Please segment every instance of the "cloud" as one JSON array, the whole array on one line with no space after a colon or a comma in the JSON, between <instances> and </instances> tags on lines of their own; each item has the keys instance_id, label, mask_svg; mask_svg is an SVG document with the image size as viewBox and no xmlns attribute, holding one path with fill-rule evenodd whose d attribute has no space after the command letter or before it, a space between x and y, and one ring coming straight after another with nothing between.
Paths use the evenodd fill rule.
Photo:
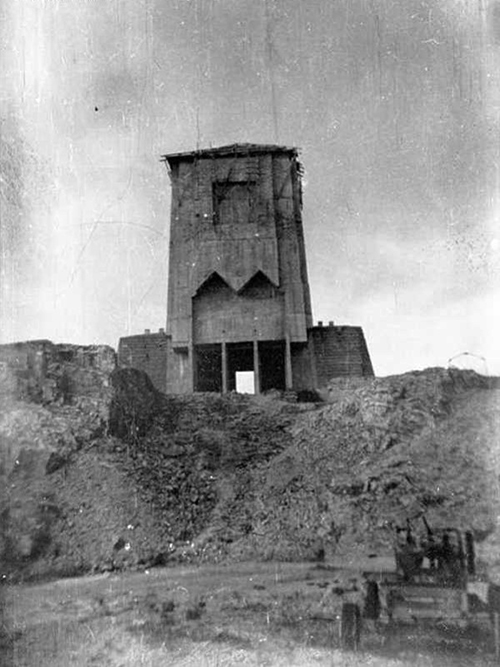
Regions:
<instances>
[{"instance_id":1,"label":"cloud","mask_svg":"<svg viewBox=\"0 0 500 667\"><path fill-rule=\"evenodd\" d=\"M4 2L7 57L5 95L14 119L7 143L19 158L12 163L11 182L19 189L11 201L12 233L2 240L12 268L21 279L10 286L7 337L46 336L57 339L88 339L115 344L121 334L164 325L166 301L166 247L169 212L169 184L159 154L239 141L278 142L301 146L307 174L304 215L310 278L316 317L364 325L380 369L425 363L477 339L490 349L478 316L492 303L498 266L494 245L498 182L498 89L497 3L490 1L482 15L475 3L450 0L391 3L380 0L309 1L306 12L302 0L278 0L267 4L251 0L121 3L18 3ZM396 364L391 357L401 341L412 341Z\"/></svg>"}]
</instances>

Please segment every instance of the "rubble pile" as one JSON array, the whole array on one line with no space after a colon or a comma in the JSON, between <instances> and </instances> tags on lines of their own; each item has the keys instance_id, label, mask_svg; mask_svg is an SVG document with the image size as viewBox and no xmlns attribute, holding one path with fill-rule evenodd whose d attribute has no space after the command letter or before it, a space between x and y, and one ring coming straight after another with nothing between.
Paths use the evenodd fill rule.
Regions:
<instances>
[{"instance_id":1,"label":"rubble pile","mask_svg":"<svg viewBox=\"0 0 500 667\"><path fill-rule=\"evenodd\" d=\"M111 398L110 375L115 367L115 354L111 348L104 346L87 346L55 345L48 341L31 342L0 346L3 374L0 378L9 380L0 384L0 557L3 562L14 566L31 563L42 556L52 542L52 531L60 512L58 490L54 488L50 475L56 470L64 469L77 459L80 452L97 438L107 433Z\"/></svg>"},{"instance_id":2,"label":"rubble pile","mask_svg":"<svg viewBox=\"0 0 500 667\"><path fill-rule=\"evenodd\" d=\"M96 367L68 366L59 362L51 369L56 386L61 387L61 377L70 377L67 393L55 392L50 402L6 400L0 419L1 477L0 508L1 517L0 548L3 572L24 571L27 575L114 569L183 561L217 561L231 559L317 559L359 551L379 553L391 545L391 526L425 514L429 523L457 525L473 529L481 542L481 556L499 571L500 455L497 442L500 413L499 391L492 380L470 371L435 369L361 382L331 382L327 403L296 403L290 397L201 394L168 397L157 392L145 374L137 370Z\"/></svg>"},{"instance_id":3,"label":"rubble pile","mask_svg":"<svg viewBox=\"0 0 500 667\"><path fill-rule=\"evenodd\" d=\"M76 396L83 396L95 398L101 397L103 388L107 387L107 379L116 365L116 355L113 349L107 346L87 346L54 344L46 339L0 345L0 400L14 399L42 403L62 403L73 402Z\"/></svg>"},{"instance_id":4,"label":"rubble pile","mask_svg":"<svg viewBox=\"0 0 500 667\"><path fill-rule=\"evenodd\" d=\"M297 406L284 402L233 395L165 396L156 391L146 375L134 369L116 369L109 373L103 384L101 395L70 394L63 404L59 399L44 405L31 402L9 401L0 420L3 490L0 499L0 511L3 517L0 547L4 570L22 570L30 574L49 572L60 574L141 566L202 557L200 546L212 522L220 524L228 503L226 490L228 479L235 479L235 471L268 459L288 443L285 427L294 417Z\"/></svg>"},{"instance_id":5,"label":"rubble pile","mask_svg":"<svg viewBox=\"0 0 500 667\"><path fill-rule=\"evenodd\" d=\"M294 422L290 447L271 462L260 479L262 489L253 513L269 531L261 530L260 548L269 550L273 556L294 556L307 550L313 556L314 550L340 554L361 550L370 551L387 548L391 543L394 525L425 515L430 523L471 527L481 539L497 530L500 504L500 451L497 444L500 424L500 393L488 379L468 371L430 369L394 377L372 380L357 389L338 390L335 402Z\"/></svg>"}]
</instances>

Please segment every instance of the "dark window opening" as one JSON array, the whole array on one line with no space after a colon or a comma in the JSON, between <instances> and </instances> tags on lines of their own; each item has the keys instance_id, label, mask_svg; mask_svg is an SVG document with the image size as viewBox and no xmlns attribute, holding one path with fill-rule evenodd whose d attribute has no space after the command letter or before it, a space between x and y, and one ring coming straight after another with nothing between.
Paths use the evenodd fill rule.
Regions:
<instances>
[{"instance_id":1,"label":"dark window opening","mask_svg":"<svg viewBox=\"0 0 500 667\"><path fill-rule=\"evenodd\" d=\"M285 341L268 341L259 343L259 362L261 391L266 391L272 389L285 390L286 386L285 373Z\"/></svg>"},{"instance_id":2,"label":"dark window opening","mask_svg":"<svg viewBox=\"0 0 500 667\"><path fill-rule=\"evenodd\" d=\"M245 225L250 222L254 222L254 205L256 188L256 184L252 181L240 182L227 181L223 182L215 182L212 187L213 203L213 218L214 224L218 226L237 225Z\"/></svg>"},{"instance_id":3,"label":"dark window opening","mask_svg":"<svg viewBox=\"0 0 500 667\"><path fill-rule=\"evenodd\" d=\"M196 372L195 390L202 392L222 392L222 350L220 344L209 344L205 345L199 345L195 347L195 374Z\"/></svg>"}]
</instances>

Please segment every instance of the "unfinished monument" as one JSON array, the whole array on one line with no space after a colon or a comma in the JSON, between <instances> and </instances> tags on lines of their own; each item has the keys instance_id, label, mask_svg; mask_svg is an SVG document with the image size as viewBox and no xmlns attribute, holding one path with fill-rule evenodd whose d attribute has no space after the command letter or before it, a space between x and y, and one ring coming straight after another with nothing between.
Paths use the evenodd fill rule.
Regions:
<instances>
[{"instance_id":1,"label":"unfinished monument","mask_svg":"<svg viewBox=\"0 0 500 667\"><path fill-rule=\"evenodd\" d=\"M271 145L240 144L185 153L168 154L163 157L169 172L172 186L167 323L166 331L122 338L119 345L119 364L125 366L135 366L148 372L158 388L169 393L187 393L195 391L225 392L241 388L243 380L251 380L255 394L269 389L298 390L321 388L331 377L374 375L362 330L358 327L313 325L302 221L301 169L297 149Z\"/></svg>"}]
</instances>

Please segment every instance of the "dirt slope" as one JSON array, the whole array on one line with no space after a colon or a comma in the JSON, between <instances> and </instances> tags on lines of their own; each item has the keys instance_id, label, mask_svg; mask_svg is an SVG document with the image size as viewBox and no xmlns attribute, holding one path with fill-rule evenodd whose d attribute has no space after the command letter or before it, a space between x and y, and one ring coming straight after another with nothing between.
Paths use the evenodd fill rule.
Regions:
<instances>
[{"instance_id":1,"label":"dirt slope","mask_svg":"<svg viewBox=\"0 0 500 667\"><path fill-rule=\"evenodd\" d=\"M280 471L279 461L274 461L267 476L268 493L265 504L276 512L282 512L286 496L303 496L311 511L325 514L334 520L329 537L331 548L347 551L358 545L372 550L387 544L390 525L425 513L431 524L463 524L472 526L480 537L494 529L499 506L499 452L497 442L500 413L499 392L490 388L486 380L471 372L430 369L422 372L375 380L358 389L341 391L336 402L297 422L293 430L293 443L282 456L287 459L291 479L284 491L274 481L273 470Z\"/></svg>"},{"instance_id":2,"label":"dirt slope","mask_svg":"<svg viewBox=\"0 0 500 667\"><path fill-rule=\"evenodd\" d=\"M465 523L482 541L481 553L493 573L500 562L498 545L500 505L498 436L500 421L500 393L491 380L469 371L433 369L353 384L332 382L329 405L300 404L271 397L200 395L168 398L156 392L144 374L128 369L101 378L101 391L94 384L91 396L84 387L63 404L49 402L43 405L4 399L0 418L1 476L0 506L1 518L0 545L3 573L39 574L112 569L186 560L269 559L305 559L359 551L383 551L390 543L389 524L425 513L431 523Z\"/></svg>"}]
</instances>

